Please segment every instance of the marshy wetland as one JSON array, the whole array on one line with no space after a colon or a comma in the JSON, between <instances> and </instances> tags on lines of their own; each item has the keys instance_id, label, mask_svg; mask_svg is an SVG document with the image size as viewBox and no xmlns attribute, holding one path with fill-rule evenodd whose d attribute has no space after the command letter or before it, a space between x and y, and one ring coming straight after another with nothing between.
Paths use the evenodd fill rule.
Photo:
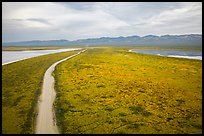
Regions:
<instances>
[{"instance_id":1,"label":"marshy wetland","mask_svg":"<svg viewBox=\"0 0 204 136\"><path fill-rule=\"evenodd\" d=\"M183 133L187 134L196 133L202 133L202 61L182 58L174 58L128 52L129 48L98 47L100 48L90 48L85 52L71 59L65 61L57 65L54 72L56 96L54 104L57 120L57 124L61 133L86 133L90 134L95 133L112 134L110 133L147 134L176 134ZM41 56L17 62L2 66L2 133L34 133L37 110L36 106L42 87L43 76L46 70L54 63L78 52L79 51L72 51Z\"/></svg>"}]
</instances>

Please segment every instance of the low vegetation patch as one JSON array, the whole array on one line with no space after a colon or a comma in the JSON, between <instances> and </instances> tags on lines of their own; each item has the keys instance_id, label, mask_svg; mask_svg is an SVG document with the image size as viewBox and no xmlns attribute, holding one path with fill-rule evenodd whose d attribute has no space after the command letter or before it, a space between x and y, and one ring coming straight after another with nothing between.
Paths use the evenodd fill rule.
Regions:
<instances>
[{"instance_id":1,"label":"low vegetation patch","mask_svg":"<svg viewBox=\"0 0 204 136\"><path fill-rule=\"evenodd\" d=\"M177 58L172 58L159 56L131 53L127 49L106 47L102 48L95 48L89 49L84 53L60 64L55 69L55 73L57 96L55 103L57 114L58 123L62 133L76 133L91 134L95 133L100 134L110 133L146 134L163 133L161 134L190 133L202 133L202 61L196 60ZM70 105L74 107L74 111L84 111L82 112L70 112Z\"/></svg>"},{"instance_id":2,"label":"low vegetation patch","mask_svg":"<svg viewBox=\"0 0 204 136\"><path fill-rule=\"evenodd\" d=\"M71 55L78 51L74 51L72 52L68 52L51 54L37 57L17 62L2 66L2 134L27 134L34 133L35 122L36 112L36 104L39 96L41 92L41 87L45 71L55 62Z\"/></svg>"}]
</instances>

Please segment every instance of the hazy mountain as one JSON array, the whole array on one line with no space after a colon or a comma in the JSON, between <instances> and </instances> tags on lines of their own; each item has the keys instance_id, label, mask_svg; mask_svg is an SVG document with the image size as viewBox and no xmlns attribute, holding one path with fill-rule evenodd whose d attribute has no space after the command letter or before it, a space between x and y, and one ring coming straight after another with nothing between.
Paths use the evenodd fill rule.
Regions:
<instances>
[{"instance_id":1,"label":"hazy mountain","mask_svg":"<svg viewBox=\"0 0 204 136\"><path fill-rule=\"evenodd\" d=\"M121 37L123 36L117 37L105 37L95 38L81 39L73 41L65 40L64 39L60 40L43 40L45 41L38 40L32 41L12 42L2 43L3 46L73 46L75 45L90 46L105 45L122 46L122 45L127 46L161 46L159 47L166 46L173 46L192 47L190 46L197 47L202 47L202 35L198 34L189 34L187 35L162 35L164 36L149 35L141 37L139 36L133 36Z\"/></svg>"}]
</instances>

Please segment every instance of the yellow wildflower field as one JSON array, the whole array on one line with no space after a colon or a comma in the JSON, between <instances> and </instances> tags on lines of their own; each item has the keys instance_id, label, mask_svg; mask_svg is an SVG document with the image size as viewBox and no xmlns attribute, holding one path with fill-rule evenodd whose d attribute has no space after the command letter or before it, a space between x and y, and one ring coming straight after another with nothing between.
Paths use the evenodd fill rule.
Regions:
<instances>
[{"instance_id":1,"label":"yellow wildflower field","mask_svg":"<svg viewBox=\"0 0 204 136\"><path fill-rule=\"evenodd\" d=\"M131 53L126 49L106 47L108 48L93 48L89 49L84 53L71 59L59 64L54 72L56 82L55 86L57 93L55 104L56 109L57 123L60 127L62 133L87 133L91 134L95 133L100 134L122 133L135 134L154 134L159 133L168 134L191 133L202 133L202 61L178 58L173 58L150 55Z\"/></svg>"}]
</instances>

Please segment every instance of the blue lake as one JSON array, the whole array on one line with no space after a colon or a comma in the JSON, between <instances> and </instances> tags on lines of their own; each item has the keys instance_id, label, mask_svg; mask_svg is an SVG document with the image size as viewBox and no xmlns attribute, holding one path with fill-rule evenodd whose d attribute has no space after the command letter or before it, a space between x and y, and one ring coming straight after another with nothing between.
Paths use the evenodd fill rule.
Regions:
<instances>
[{"instance_id":1,"label":"blue lake","mask_svg":"<svg viewBox=\"0 0 204 136\"><path fill-rule=\"evenodd\" d=\"M181 58L196 59L202 60L202 51L198 51L186 50L128 50L131 52L146 54L158 55L161 56L174 57Z\"/></svg>"},{"instance_id":2,"label":"blue lake","mask_svg":"<svg viewBox=\"0 0 204 136\"><path fill-rule=\"evenodd\" d=\"M51 50L42 50L26 51L2 51L2 65L8 64L11 63L22 60L38 56L50 54L54 53L63 52L77 50L81 49L79 48L69 48L65 49Z\"/></svg>"}]
</instances>

